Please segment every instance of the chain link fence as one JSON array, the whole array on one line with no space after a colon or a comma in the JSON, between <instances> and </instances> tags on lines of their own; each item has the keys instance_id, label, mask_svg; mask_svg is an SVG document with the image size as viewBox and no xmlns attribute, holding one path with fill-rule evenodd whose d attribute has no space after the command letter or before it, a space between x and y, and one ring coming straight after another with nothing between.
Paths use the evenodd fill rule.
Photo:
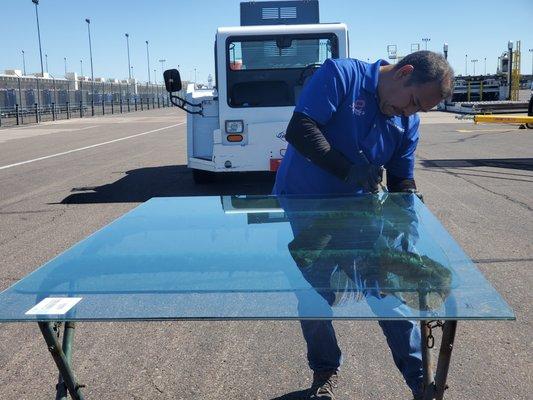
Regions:
<instances>
[{"instance_id":1,"label":"chain link fence","mask_svg":"<svg viewBox=\"0 0 533 400\"><path fill-rule=\"evenodd\" d=\"M168 94L163 85L122 81L102 81L74 80L47 78L24 77L1 75L0 80L0 127L5 127L63 119L80 118L101 115L140 111L170 106Z\"/></svg>"}]
</instances>

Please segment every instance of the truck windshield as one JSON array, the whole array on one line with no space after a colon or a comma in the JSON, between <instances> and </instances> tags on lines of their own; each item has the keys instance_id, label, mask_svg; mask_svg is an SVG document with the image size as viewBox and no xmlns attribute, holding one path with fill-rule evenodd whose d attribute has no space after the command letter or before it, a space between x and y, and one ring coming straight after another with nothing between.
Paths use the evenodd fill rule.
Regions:
<instances>
[{"instance_id":1,"label":"truck windshield","mask_svg":"<svg viewBox=\"0 0 533 400\"><path fill-rule=\"evenodd\" d=\"M303 68L310 64L322 64L325 60L334 56L333 52L335 47L330 38L296 38L284 37L271 40L259 40L231 41L228 45L228 57L230 70L284 69L291 68Z\"/></svg>"},{"instance_id":2,"label":"truck windshield","mask_svg":"<svg viewBox=\"0 0 533 400\"><path fill-rule=\"evenodd\" d=\"M294 106L308 78L327 58L338 58L338 37L332 33L315 34L283 35L255 37L229 37L226 42L227 100L229 107L269 107Z\"/></svg>"}]
</instances>

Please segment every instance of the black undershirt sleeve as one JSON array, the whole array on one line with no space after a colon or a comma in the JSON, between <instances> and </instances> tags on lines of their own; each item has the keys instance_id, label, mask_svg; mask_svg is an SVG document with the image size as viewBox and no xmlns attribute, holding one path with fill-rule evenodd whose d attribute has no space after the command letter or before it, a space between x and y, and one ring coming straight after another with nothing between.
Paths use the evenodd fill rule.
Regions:
<instances>
[{"instance_id":1,"label":"black undershirt sleeve","mask_svg":"<svg viewBox=\"0 0 533 400\"><path fill-rule=\"evenodd\" d=\"M347 177L352 164L347 157L337 150L331 147L321 130L318 123L309 117L302 113L294 112L286 131L286 140L305 157L318 166L328 172L343 180Z\"/></svg>"}]
</instances>

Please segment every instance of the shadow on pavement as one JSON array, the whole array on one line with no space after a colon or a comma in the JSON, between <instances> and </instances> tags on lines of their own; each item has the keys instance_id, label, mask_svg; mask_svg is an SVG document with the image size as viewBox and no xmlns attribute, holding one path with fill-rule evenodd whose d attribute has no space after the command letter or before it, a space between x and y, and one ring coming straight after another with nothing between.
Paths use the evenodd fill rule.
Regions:
<instances>
[{"instance_id":1,"label":"shadow on pavement","mask_svg":"<svg viewBox=\"0 0 533 400\"><path fill-rule=\"evenodd\" d=\"M252 194L270 194L274 183L275 174L268 172L226 173L217 175L216 181L208 184L195 184L192 178L192 172L184 165L167 166L143 168L127 171L125 176L115 182L99 186L80 186L71 190L72 194L61 200L61 204L113 203L128 202L144 202L153 197L208 196L213 195Z\"/></svg>"},{"instance_id":2,"label":"shadow on pavement","mask_svg":"<svg viewBox=\"0 0 533 400\"><path fill-rule=\"evenodd\" d=\"M304 390L302 390L289 393L286 394L272 399L270 400L297 400L308 399L309 397L308 393L308 389Z\"/></svg>"},{"instance_id":3,"label":"shadow on pavement","mask_svg":"<svg viewBox=\"0 0 533 400\"><path fill-rule=\"evenodd\" d=\"M507 159L453 159L427 160L421 160L421 164L425 167L430 168L450 168L473 167L477 167L484 166L498 168L513 169L533 171L533 158L509 158Z\"/></svg>"}]
</instances>

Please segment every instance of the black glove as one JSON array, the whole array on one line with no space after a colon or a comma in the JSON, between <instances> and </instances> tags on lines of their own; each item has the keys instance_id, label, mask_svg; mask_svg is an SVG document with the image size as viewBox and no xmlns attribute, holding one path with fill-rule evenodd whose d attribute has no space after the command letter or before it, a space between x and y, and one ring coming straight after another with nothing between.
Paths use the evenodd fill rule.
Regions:
<instances>
[{"instance_id":1,"label":"black glove","mask_svg":"<svg viewBox=\"0 0 533 400\"><path fill-rule=\"evenodd\" d=\"M348 185L355 187L357 186L363 188L365 192L376 193L378 192L378 187L382 180L384 170L382 166L376 166L372 164L368 164L366 165L352 165L346 178L345 181Z\"/></svg>"}]
</instances>

